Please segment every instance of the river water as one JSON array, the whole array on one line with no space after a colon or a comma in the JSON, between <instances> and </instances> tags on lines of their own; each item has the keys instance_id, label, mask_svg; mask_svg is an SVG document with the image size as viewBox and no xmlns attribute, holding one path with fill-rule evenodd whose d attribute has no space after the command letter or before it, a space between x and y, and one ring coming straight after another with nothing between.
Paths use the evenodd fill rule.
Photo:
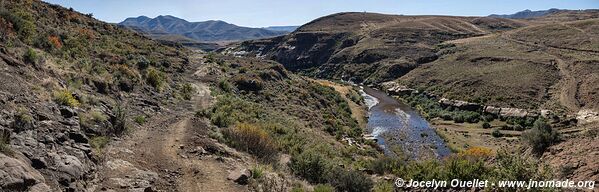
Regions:
<instances>
[{"instance_id":1,"label":"river water","mask_svg":"<svg viewBox=\"0 0 599 192\"><path fill-rule=\"evenodd\" d=\"M400 154L415 159L431 158L432 157L440 158L450 154L450 150L436 133L427 121L418 112L407 105L389 96L385 93L368 87L364 87L362 93L369 110L367 128L371 135L375 137L378 143L383 149L386 155L395 156Z\"/></svg>"}]
</instances>

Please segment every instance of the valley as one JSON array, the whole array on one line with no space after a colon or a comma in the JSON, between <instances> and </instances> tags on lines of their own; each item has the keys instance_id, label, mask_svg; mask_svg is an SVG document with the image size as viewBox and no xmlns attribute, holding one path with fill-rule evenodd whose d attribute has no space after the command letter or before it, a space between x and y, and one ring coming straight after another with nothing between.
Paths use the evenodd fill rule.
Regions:
<instances>
[{"instance_id":1,"label":"valley","mask_svg":"<svg viewBox=\"0 0 599 192\"><path fill-rule=\"evenodd\" d=\"M171 16L130 18L117 25L101 21L88 14L37 0L0 2L0 163L0 191L313 191L317 192L338 191L420 191L428 189L396 187L395 179L434 180L556 180L599 181L597 143L599 127L599 41L599 10L552 10L485 17L393 15L363 12L344 12L321 17L297 28L293 26L246 28L219 21L190 22ZM516 188L477 188L442 188L449 191L520 190Z\"/></svg>"}]
</instances>

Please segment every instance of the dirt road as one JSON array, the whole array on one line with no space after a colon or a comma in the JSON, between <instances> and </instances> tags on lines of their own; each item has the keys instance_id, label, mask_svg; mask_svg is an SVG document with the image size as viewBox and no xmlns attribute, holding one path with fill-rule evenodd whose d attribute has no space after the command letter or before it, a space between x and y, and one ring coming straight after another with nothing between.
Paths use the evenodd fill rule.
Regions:
<instances>
[{"instance_id":1,"label":"dirt road","mask_svg":"<svg viewBox=\"0 0 599 192\"><path fill-rule=\"evenodd\" d=\"M98 170L98 190L133 191L179 191L183 192L208 191L243 191L247 188L226 179L228 174L235 169L246 166L241 159L242 155L208 137L210 127L208 122L194 117L194 111L209 106L213 99L210 95L209 87L193 77L198 73L188 73L188 81L192 83L196 89L196 95L189 101L183 101L173 106L166 107L158 114L154 114L146 123L119 140L110 143L104 150L102 166ZM202 70L200 65L196 72Z\"/></svg>"}]
</instances>

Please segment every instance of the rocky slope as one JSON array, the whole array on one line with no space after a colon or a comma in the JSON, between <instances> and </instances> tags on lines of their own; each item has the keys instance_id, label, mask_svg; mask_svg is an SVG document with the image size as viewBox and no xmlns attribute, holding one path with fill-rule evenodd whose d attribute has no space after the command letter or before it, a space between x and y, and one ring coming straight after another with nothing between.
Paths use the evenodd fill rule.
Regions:
<instances>
[{"instance_id":1,"label":"rocky slope","mask_svg":"<svg viewBox=\"0 0 599 192\"><path fill-rule=\"evenodd\" d=\"M149 35L155 37L159 38L165 35L180 35L201 42L211 42L236 41L265 38L287 34L290 32L283 30L271 30L267 28L257 28L241 27L221 21L187 22L188 21L172 16L159 16L155 18L150 18L143 16L132 18L128 18L117 25L125 26Z\"/></svg>"},{"instance_id":2,"label":"rocky slope","mask_svg":"<svg viewBox=\"0 0 599 192\"><path fill-rule=\"evenodd\" d=\"M422 64L436 60L437 44L445 41L485 35L494 32L526 26L526 22L495 18L458 17L438 16L409 16L387 15L371 13L340 13L317 19L301 27L290 35L263 40L247 41L225 50L224 52L240 55L252 55L275 60L285 65L288 69L319 77L352 80L358 82L379 82L396 79Z\"/></svg>"},{"instance_id":3,"label":"rocky slope","mask_svg":"<svg viewBox=\"0 0 599 192\"><path fill-rule=\"evenodd\" d=\"M0 101L1 154L0 159L0 191L81 191L92 188L102 157L99 150L110 137L121 135L137 126L133 121L134 117L146 117L162 110L162 104L177 102L174 95L182 95L178 85L182 83L178 74L188 63L188 51L165 46L132 32L61 7L47 4L40 1L4 1L0 13Z\"/></svg>"}]
</instances>

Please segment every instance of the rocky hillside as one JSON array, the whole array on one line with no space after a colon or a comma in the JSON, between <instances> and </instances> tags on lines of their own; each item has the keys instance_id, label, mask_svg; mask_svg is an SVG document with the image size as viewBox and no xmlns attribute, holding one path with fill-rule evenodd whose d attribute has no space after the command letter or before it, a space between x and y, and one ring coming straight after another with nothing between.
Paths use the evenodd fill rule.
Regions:
<instances>
[{"instance_id":1,"label":"rocky hillside","mask_svg":"<svg viewBox=\"0 0 599 192\"><path fill-rule=\"evenodd\" d=\"M440 59L418 68L399 79L402 84L432 92L448 98L459 99L502 106L509 106L528 109L534 109L543 108L566 112L570 114L575 113L582 109L599 110L597 78L599 59L598 35L595 31L599 25L599 19L585 19L585 20L535 25L497 34L493 34L481 37L449 41L443 44L444 48L439 51Z\"/></svg>"},{"instance_id":2,"label":"rocky hillside","mask_svg":"<svg viewBox=\"0 0 599 192\"><path fill-rule=\"evenodd\" d=\"M176 17L167 15L168 16L159 16L155 18L150 18L143 16L132 18L128 18L117 25L125 26L149 35L153 37L159 38L165 35L179 35L201 42L213 42L236 41L265 38L287 34L290 32L283 30L271 30L267 28L257 28L241 27L221 21L190 22Z\"/></svg>"},{"instance_id":3,"label":"rocky hillside","mask_svg":"<svg viewBox=\"0 0 599 192\"><path fill-rule=\"evenodd\" d=\"M506 19L492 18L429 16L409 16L387 15L371 13L340 13L317 19L301 27L290 35L263 40L247 41L226 50L224 52L240 55L251 55L274 60L284 64L286 68L316 77L342 79L350 80L358 82L379 82L396 79L420 65L437 59L438 44L445 41L485 35L493 32L506 30L526 26L525 22Z\"/></svg>"},{"instance_id":4,"label":"rocky hillside","mask_svg":"<svg viewBox=\"0 0 599 192\"><path fill-rule=\"evenodd\" d=\"M162 105L175 102L185 94L179 73L189 64L188 51L165 46L135 33L70 10L38 1L11 1L4 1L0 10L0 81L0 147L0 191L80 191L93 186L92 181L103 157L99 150L112 137L121 135L139 126L133 120L148 117L162 110Z\"/></svg>"}]
</instances>

